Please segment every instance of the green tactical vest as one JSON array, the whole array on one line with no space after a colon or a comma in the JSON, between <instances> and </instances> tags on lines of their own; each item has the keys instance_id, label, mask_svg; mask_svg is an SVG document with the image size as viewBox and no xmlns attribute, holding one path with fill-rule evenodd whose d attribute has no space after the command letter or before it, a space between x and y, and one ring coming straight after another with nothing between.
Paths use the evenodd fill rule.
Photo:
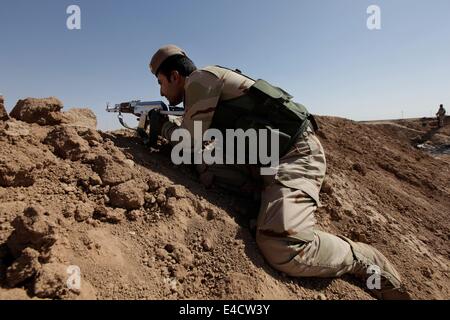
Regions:
<instances>
[{"instance_id":1,"label":"green tactical vest","mask_svg":"<svg viewBox=\"0 0 450 320\"><path fill-rule=\"evenodd\" d=\"M292 96L280 88L274 86L261 79L256 81L254 85L250 87L248 93L236 98L219 102L216 108L210 128L214 128L218 129L224 133L226 129L242 129L245 131L250 128L257 129L267 129L279 136L279 157L284 156L306 130L310 125L317 131L317 125L314 119L304 106L291 100ZM269 149L270 151L270 141L268 141Z\"/></svg>"}]
</instances>

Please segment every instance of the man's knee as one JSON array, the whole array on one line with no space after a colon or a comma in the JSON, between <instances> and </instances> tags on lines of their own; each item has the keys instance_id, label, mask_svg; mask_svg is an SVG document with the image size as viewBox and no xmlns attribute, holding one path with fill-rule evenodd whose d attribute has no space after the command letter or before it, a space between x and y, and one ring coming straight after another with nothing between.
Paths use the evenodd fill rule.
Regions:
<instances>
[{"instance_id":1,"label":"man's knee","mask_svg":"<svg viewBox=\"0 0 450 320\"><path fill-rule=\"evenodd\" d=\"M284 238L280 238L268 236L261 233L261 231L258 231L256 237L256 242L261 252L268 264L277 270L293 276L297 275L292 268L292 264L294 263L293 259L299 254L300 248L304 243L299 243L296 247L295 243L288 240Z\"/></svg>"},{"instance_id":2,"label":"man's knee","mask_svg":"<svg viewBox=\"0 0 450 320\"><path fill-rule=\"evenodd\" d=\"M257 234L257 243L263 255L268 263L274 268L290 276L297 277L334 277L339 276L350 271L353 261L353 255L350 249L350 245L340 238L324 232L316 231L313 241L302 241L294 239L270 237L260 233Z\"/></svg>"}]
</instances>

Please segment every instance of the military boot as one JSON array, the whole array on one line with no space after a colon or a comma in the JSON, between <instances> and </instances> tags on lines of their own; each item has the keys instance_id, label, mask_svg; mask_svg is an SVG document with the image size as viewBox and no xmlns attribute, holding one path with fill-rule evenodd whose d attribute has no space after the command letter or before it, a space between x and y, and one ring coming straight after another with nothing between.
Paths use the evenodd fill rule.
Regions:
<instances>
[{"instance_id":1,"label":"military boot","mask_svg":"<svg viewBox=\"0 0 450 320\"><path fill-rule=\"evenodd\" d=\"M347 238L341 237L350 244L354 259L353 268L348 272L364 280L368 288L378 299L387 300L410 300L411 298L402 283L399 273L384 255L375 248L367 244L359 242L354 242Z\"/></svg>"}]
</instances>

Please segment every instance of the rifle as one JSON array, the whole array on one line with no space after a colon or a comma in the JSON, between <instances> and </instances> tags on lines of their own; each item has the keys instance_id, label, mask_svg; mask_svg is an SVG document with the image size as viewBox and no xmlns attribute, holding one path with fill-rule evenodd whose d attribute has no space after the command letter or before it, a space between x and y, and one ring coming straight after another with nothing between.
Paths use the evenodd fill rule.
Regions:
<instances>
[{"instance_id":1,"label":"rifle","mask_svg":"<svg viewBox=\"0 0 450 320\"><path fill-rule=\"evenodd\" d=\"M138 135L144 140L144 144L154 148L157 142L158 132L157 132L151 128L155 128L162 114L163 115L182 116L184 113L184 108L179 107L167 106L163 101L146 101L134 100L129 102L123 102L115 105L114 107L110 107L108 102L106 109L107 112L118 112L118 118L121 125L127 129L136 130ZM130 127L123 121L123 113L133 114L139 118L138 126L135 128Z\"/></svg>"}]
</instances>

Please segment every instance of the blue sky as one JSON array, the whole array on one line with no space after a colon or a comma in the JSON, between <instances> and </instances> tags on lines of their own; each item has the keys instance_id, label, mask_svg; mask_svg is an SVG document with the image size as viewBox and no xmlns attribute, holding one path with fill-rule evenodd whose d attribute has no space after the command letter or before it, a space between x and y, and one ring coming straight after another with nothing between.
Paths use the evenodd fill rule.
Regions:
<instances>
[{"instance_id":1,"label":"blue sky","mask_svg":"<svg viewBox=\"0 0 450 320\"><path fill-rule=\"evenodd\" d=\"M446 0L323 0L313 1L291 0L216 0L152 1L137 0L123 1L91 0L87 1L45 0L0 0L0 93L4 94L8 111L20 98L55 96L63 101L66 109L73 107L90 107L97 115L99 129L106 130L120 127L114 116L103 111L107 102L116 103L133 99L160 100L159 88L148 68L149 59L160 46L173 42L183 48L198 67L214 64L240 69L253 78L261 78L282 87L316 114L340 116L358 120L398 118L407 117L429 116L437 110L438 104L450 105L450 1ZM68 30L66 26L66 9L71 3L81 7L81 30ZM381 8L381 30L371 31L366 27L367 7L374 4Z\"/></svg>"}]
</instances>

